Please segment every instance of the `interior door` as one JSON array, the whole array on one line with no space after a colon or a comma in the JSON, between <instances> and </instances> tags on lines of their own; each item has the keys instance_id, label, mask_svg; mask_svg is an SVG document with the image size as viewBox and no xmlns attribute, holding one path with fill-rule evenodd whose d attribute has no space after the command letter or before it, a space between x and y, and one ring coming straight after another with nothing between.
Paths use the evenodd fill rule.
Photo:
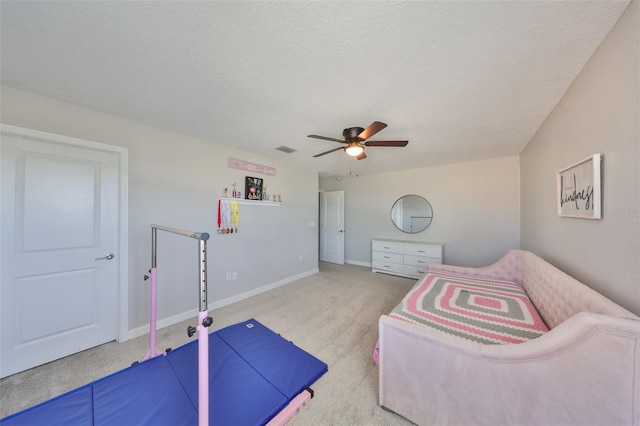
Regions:
<instances>
[{"instance_id":1,"label":"interior door","mask_svg":"<svg viewBox=\"0 0 640 426\"><path fill-rule=\"evenodd\" d=\"M344 190L337 191L328 191L321 193L321 206L320 225L321 235L320 260L332 263L340 264L344 264Z\"/></svg>"},{"instance_id":2,"label":"interior door","mask_svg":"<svg viewBox=\"0 0 640 426\"><path fill-rule=\"evenodd\" d=\"M0 378L115 339L117 330L118 265L119 177L119 158L116 152L69 144L30 135L3 132L0 141L2 185L0 214L1 250L0 317L1 321Z\"/></svg>"}]
</instances>

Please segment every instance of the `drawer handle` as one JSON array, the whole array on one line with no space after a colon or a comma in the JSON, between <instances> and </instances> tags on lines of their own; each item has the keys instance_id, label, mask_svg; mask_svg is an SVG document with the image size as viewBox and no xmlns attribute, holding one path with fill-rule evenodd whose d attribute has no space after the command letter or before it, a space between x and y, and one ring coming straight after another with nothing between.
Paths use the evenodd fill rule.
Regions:
<instances>
[{"instance_id":1,"label":"drawer handle","mask_svg":"<svg viewBox=\"0 0 640 426\"><path fill-rule=\"evenodd\" d=\"M385 268L390 268L390 265L384 265Z\"/></svg>"},{"instance_id":2,"label":"drawer handle","mask_svg":"<svg viewBox=\"0 0 640 426\"><path fill-rule=\"evenodd\" d=\"M390 257L388 256L382 256L386 259L390 259Z\"/></svg>"},{"instance_id":3,"label":"drawer handle","mask_svg":"<svg viewBox=\"0 0 640 426\"><path fill-rule=\"evenodd\" d=\"M423 250L417 250L418 253L425 253L425 251Z\"/></svg>"},{"instance_id":4,"label":"drawer handle","mask_svg":"<svg viewBox=\"0 0 640 426\"><path fill-rule=\"evenodd\" d=\"M390 249L390 247L383 246L385 247L382 248L386 249Z\"/></svg>"},{"instance_id":5,"label":"drawer handle","mask_svg":"<svg viewBox=\"0 0 640 426\"><path fill-rule=\"evenodd\" d=\"M424 263L422 264L426 263L426 261L420 260L418 260L418 263Z\"/></svg>"}]
</instances>

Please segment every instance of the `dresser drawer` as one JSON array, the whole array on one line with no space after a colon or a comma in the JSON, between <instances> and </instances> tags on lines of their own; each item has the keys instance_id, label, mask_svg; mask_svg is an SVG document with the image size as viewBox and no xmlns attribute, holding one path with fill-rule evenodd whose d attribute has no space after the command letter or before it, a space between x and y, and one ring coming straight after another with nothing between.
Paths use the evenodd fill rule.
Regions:
<instances>
[{"instance_id":1,"label":"dresser drawer","mask_svg":"<svg viewBox=\"0 0 640 426\"><path fill-rule=\"evenodd\" d=\"M404 272L402 263L400 264L389 262L385 262L381 260L374 260L372 263L372 268L374 269L383 271L395 274L403 274Z\"/></svg>"},{"instance_id":2,"label":"dresser drawer","mask_svg":"<svg viewBox=\"0 0 640 426\"><path fill-rule=\"evenodd\" d=\"M385 252L374 251L372 254L372 260L374 261L378 260L384 262L398 263L401 264L404 262L404 257L402 254Z\"/></svg>"},{"instance_id":3,"label":"dresser drawer","mask_svg":"<svg viewBox=\"0 0 640 426\"><path fill-rule=\"evenodd\" d=\"M405 244L404 247L404 254L406 255L423 256L441 259L442 250L440 246L432 246L413 244Z\"/></svg>"},{"instance_id":4,"label":"dresser drawer","mask_svg":"<svg viewBox=\"0 0 640 426\"><path fill-rule=\"evenodd\" d=\"M408 265L417 266L421 266L426 268L426 265L430 263L441 263L440 259L436 258L420 256L404 255L404 264Z\"/></svg>"},{"instance_id":5,"label":"dresser drawer","mask_svg":"<svg viewBox=\"0 0 640 426\"><path fill-rule=\"evenodd\" d=\"M403 254L404 250L403 249L404 245L402 243L382 241L377 241L373 240L372 243L372 247L373 251L385 252L392 253L398 253Z\"/></svg>"},{"instance_id":6,"label":"dresser drawer","mask_svg":"<svg viewBox=\"0 0 640 426\"><path fill-rule=\"evenodd\" d=\"M405 275L413 277L418 278L422 277L426 272L427 271L427 267L425 266L421 266L403 265L403 272Z\"/></svg>"}]
</instances>

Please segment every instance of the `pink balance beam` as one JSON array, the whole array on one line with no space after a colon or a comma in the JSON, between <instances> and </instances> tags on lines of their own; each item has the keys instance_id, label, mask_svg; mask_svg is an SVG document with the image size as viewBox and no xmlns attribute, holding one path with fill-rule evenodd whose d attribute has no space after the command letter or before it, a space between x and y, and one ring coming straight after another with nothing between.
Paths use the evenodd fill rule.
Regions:
<instances>
[{"instance_id":1,"label":"pink balance beam","mask_svg":"<svg viewBox=\"0 0 640 426\"><path fill-rule=\"evenodd\" d=\"M286 424L290 419L294 417L301 408L310 400L312 396L309 390L305 390L292 399L289 404L285 407L273 418L267 423L267 426L281 426Z\"/></svg>"},{"instance_id":2,"label":"pink balance beam","mask_svg":"<svg viewBox=\"0 0 640 426\"><path fill-rule=\"evenodd\" d=\"M208 311L200 311L198 317L199 326L197 327L198 331L198 422L199 426L209 426L209 357L208 328L202 324L208 316Z\"/></svg>"},{"instance_id":3,"label":"pink balance beam","mask_svg":"<svg viewBox=\"0 0 640 426\"><path fill-rule=\"evenodd\" d=\"M145 360L164 354L157 348L156 339L156 327L157 305L157 268L152 267L150 271L151 275L151 296L150 319L150 339L149 350L144 357L143 360Z\"/></svg>"}]
</instances>

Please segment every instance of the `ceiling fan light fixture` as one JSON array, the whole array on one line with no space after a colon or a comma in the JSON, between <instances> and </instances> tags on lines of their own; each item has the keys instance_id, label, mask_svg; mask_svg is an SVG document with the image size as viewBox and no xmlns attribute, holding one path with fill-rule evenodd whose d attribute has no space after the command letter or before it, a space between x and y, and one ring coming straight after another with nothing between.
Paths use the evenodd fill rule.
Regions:
<instances>
[{"instance_id":1,"label":"ceiling fan light fixture","mask_svg":"<svg viewBox=\"0 0 640 426\"><path fill-rule=\"evenodd\" d=\"M360 160L366 159L365 147L405 147L409 142L405 140L382 140L370 141L368 139L383 129L387 127L385 123L374 121L370 126L365 129L360 127L353 127L344 129L343 133L344 141L336 138L316 135L307 135L311 138L346 144L346 146L336 148L314 155L314 159L343 149L348 155Z\"/></svg>"},{"instance_id":2,"label":"ceiling fan light fixture","mask_svg":"<svg viewBox=\"0 0 640 426\"><path fill-rule=\"evenodd\" d=\"M364 147L357 142L350 142L344 149L347 154L351 156L356 157L363 153L364 151Z\"/></svg>"}]
</instances>

